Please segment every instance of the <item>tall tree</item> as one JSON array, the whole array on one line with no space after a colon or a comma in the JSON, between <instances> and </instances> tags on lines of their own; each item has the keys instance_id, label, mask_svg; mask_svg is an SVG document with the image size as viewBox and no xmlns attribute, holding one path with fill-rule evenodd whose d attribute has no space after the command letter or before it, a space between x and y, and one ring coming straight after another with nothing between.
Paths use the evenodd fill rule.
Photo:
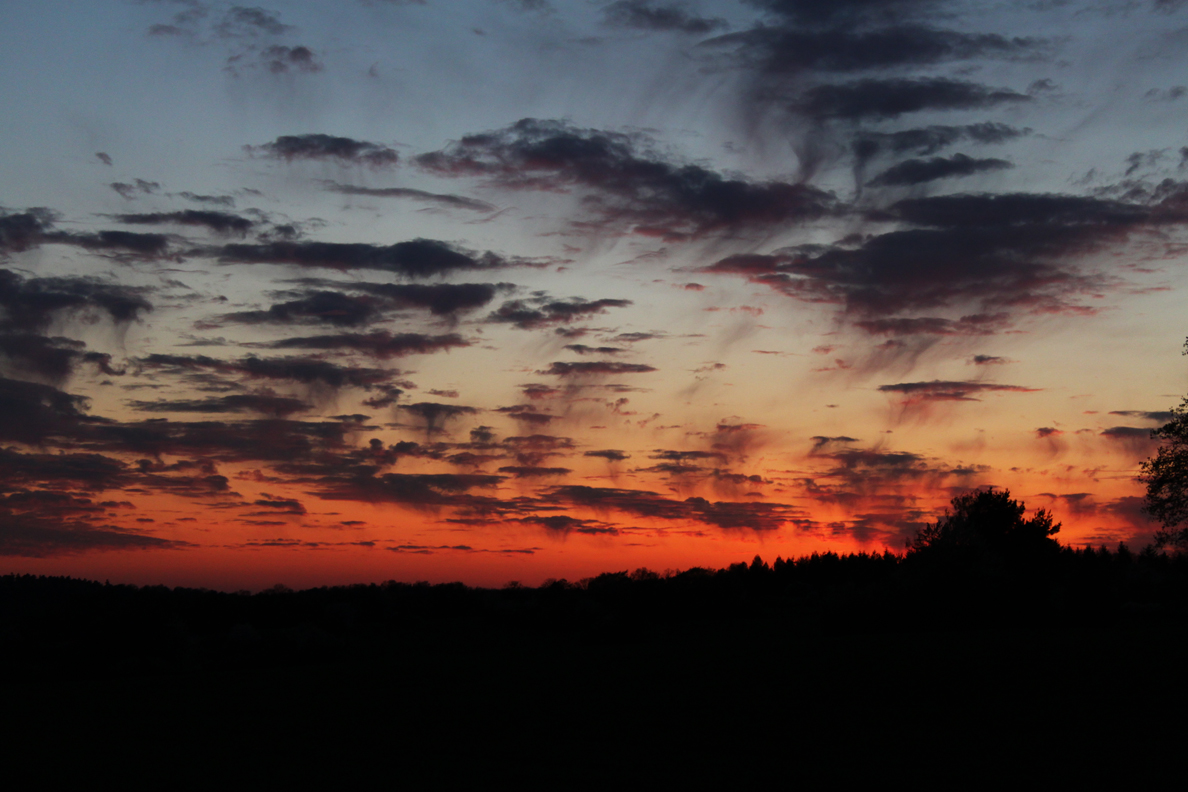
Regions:
<instances>
[{"instance_id":1,"label":"tall tree","mask_svg":"<svg viewBox=\"0 0 1188 792\"><path fill-rule=\"evenodd\" d=\"M1182 403L1172 410L1173 417L1170 421L1152 432L1152 437L1163 442L1156 455L1143 463L1139 480L1146 484L1145 510L1161 522L1164 529L1156 533L1156 547L1170 547L1188 551L1188 396ZM1186 340L1184 354L1188 354L1188 340Z\"/></svg>"}]
</instances>

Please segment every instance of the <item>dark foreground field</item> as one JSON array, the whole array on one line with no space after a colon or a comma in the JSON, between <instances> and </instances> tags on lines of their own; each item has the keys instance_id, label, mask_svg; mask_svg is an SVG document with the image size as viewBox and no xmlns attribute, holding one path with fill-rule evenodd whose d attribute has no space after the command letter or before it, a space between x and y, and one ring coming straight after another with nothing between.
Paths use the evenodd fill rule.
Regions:
<instances>
[{"instance_id":1,"label":"dark foreground field","mask_svg":"<svg viewBox=\"0 0 1188 792\"><path fill-rule=\"evenodd\" d=\"M721 778L734 786L762 776L798 783L932 779L962 786L990 780L1027 786L1122 774L1133 783L1182 766L1188 646L1183 563L1162 557L1067 552L1063 563L1040 570L997 569L957 578L936 570L909 569L896 557L824 557L770 568L759 563L662 579L645 573L607 575L576 585L497 590L398 584L245 595L179 589L118 587L58 578L0 577L6 766L33 768L40 776L139 777L168 786L184 782L254 784L305 782L413 787L466 781L495 786L500 779L557 786L672 784Z\"/></svg>"}]
</instances>

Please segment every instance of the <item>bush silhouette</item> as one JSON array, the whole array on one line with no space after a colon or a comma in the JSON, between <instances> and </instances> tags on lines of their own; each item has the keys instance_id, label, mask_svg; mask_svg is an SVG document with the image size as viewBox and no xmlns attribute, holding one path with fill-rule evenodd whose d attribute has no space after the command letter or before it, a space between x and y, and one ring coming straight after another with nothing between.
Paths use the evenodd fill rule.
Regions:
<instances>
[{"instance_id":1,"label":"bush silhouette","mask_svg":"<svg viewBox=\"0 0 1188 792\"><path fill-rule=\"evenodd\" d=\"M969 492L952 499L950 511L938 522L919 531L909 545L909 556L946 557L980 559L992 557L1004 560L1024 560L1051 556L1059 551L1059 544L1051 537L1060 530L1060 524L1054 524L1051 514L1045 510L1038 510L1031 519L1024 519L1025 507L1022 502L1011 499L1009 490L992 487Z\"/></svg>"}]
</instances>

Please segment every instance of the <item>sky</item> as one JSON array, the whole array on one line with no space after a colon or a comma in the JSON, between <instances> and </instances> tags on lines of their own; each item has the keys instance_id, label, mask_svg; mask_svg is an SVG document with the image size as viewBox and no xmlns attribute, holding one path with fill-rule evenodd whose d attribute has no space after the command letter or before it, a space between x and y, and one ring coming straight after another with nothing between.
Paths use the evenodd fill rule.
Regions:
<instances>
[{"instance_id":1,"label":"sky","mask_svg":"<svg viewBox=\"0 0 1188 792\"><path fill-rule=\"evenodd\" d=\"M898 552L959 493L992 485L1057 518L1064 544L1147 544L1156 527L1143 513L1138 467L1155 449L1149 436L1187 392L1188 198L1188 2L809 0L461 0L232 3L195 0L9 3L0 39L0 571L234 590L395 580L530 585L644 566L659 571L824 552Z\"/></svg>"}]
</instances>

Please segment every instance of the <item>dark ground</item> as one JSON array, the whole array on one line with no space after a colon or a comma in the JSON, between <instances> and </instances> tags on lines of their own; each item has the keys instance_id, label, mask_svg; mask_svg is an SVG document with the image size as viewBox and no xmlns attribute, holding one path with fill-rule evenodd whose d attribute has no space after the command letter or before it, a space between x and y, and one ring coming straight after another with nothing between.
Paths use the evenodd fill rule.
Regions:
<instances>
[{"instance_id":1,"label":"dark ground","mask_svg":"<svg viewBox=\"0 0 1188 792\"><path fill-rule=\"evenodd\" d=\"M505 781L563 787L724 782L737 786L770 779L780 783L921 782L980 786L982 781L1023 786L1115 778L1144 785L1182 766L1188 696L1188 624L1175 586L1140 581L1145 600L1118 589L1091 608L1066 604L1089 602L1077 588L1043 589L1044 604L1021 609L1017 579L1000 598L1002 580L920 604L921 589L890 569L857 582L827 575L811 584L745 565L676 582L637 576L604 576L579 586L481 592L459 586L387 586L239 595L92 584L62 579L1 578L5 767L55 777L204 783L447 786Z\"/></svg>"}]
</instances>

